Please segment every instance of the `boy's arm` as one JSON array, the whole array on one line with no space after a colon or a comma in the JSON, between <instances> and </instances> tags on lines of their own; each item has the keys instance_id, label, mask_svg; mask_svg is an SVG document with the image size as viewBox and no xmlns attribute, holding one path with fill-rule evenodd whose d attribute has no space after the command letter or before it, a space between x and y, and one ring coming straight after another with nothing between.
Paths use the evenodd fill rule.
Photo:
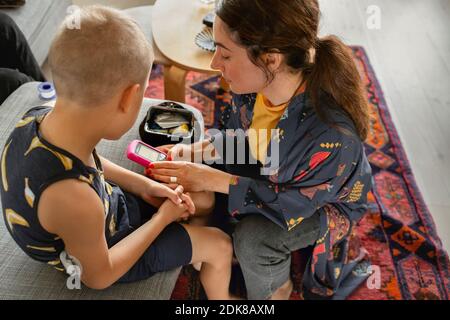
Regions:
<instances>
[{"instance_id":1,"label":"boy's arm","mask_svg":"<svg viewBox=\"0 0 450 320\"><path fill-rule=\"evenodd\" d=\"M103 204L95 192L85 183L73 180L65 180L56 183L47 188L41 196L38 209L38 215L41 225L49 232L58 235L64 242L66 252L80 261L82 269L82 275L81 279L86 286L96 289L103 289L114 283L132 267L158 235L165 227L185 211L176 206L170 201L166 201L156 214L146 223L133 233L122 240L112 248L108 249L105 237L105 216Z\"/></svg>"},{"instance_id":2,"label":"boy's arm","mask_svg":"<svg viewBox=\"0 0 450 320\"><path fill-rule=\"evenodd\" d=\"M138 195L141 191L142 184L148 183L148 178L144 176L122 167L101 156L99 156L103 167L104 173L106 179L113 182L118 185L123 189L131 193Z\"/></svg>"},{"instance_id":3,"label":"boy's arm","mask_svg":"<svg viewBox=\"0 0 450 320\"><path fill-rule=\"evenodd\" d=\"M124 168L116 164L105 158L100 156L100 158L106 179L113 182L125 190L138 196L154 206L155 207L159 207L164 199L165 198L170 198L175 203L180 203L181 201L180 194L168 187L158 182L152 180L145 176Z\"/></svg>"}]
</instances>

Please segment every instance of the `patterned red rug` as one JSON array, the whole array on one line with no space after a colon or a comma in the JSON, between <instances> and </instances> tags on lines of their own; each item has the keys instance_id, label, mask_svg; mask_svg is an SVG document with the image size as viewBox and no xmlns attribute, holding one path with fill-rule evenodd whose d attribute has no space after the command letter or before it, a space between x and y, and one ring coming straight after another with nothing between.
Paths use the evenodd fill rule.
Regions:
<instances>
[{"instance_id":1,"label":"patterned red rug","mask_svg":"<svg viewBox=\"0 0 450 320\"><path fill-rule=\"evenodd\" d=\"M369 194L370 206L368 213L360 223L357 231L364 247L368 250L375 272L379 271L379 278L372 278L370 283L362 285L348 298L352 300L367 299L437 299L448 300L450 288L449 265L448 255L442 248L432 217L425 204L417 187L409 164L390 115L379 84L365 52L362 47L352 47L354 57L364 81L371 110L371 127L370 134L366 142L366 151L373 170L374 182L373 191ZM191 72L187 76L186 91L186 102L201 110L207 127L219 127L218 119L221 111L228 106L229 94L218 89L218 78ZM206 299L199 280L198 273L190 266L182 269L171 299ZM307 253L307 249L293 254L292 263L292 275L295 287L291 299L299 299L299 286L306 260L301 258ZM161 69L158 65L153 71L146 97L163 98L163 82ZM238 266L233 268L231 291L245 298L244 282Z\"/></svg>"}]
</instances>

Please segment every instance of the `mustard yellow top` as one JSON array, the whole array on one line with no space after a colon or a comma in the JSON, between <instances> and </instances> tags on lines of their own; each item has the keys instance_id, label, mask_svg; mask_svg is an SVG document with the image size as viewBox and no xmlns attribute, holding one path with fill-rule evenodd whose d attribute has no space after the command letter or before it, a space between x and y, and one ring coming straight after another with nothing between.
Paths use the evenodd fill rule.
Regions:
<instances>
[{"instance_id":1,"label":"mustard yellow top","mask_svg":"<svg viewBox=\"0 0 450 320\"><path fill-rule=\"evenodd\" d=\"M248 136L250 151L254 159L258 160L263 164L265 164L267 149L272 137L277 134L277 130L274 131L272 136L272 130L276 128L279 121L285 110L288 106L289 102L281 105L275 106L265 97L260 92L257 95L255 104L253 110L253 116ZM294 96L304 92L305 88L305 83L302 86L298 88Z\"/></svg>"},{"instance_id":2,"label":"mustard yellow top","mask_svg":"<svg viewBox=\"0 0 450 320\"><path fill-rule=\"evenodd\" d=\"M271 139L271 130L276 127L288 104L283 104L279 106L273 106L261 93L257 94L255 105L253 111L253 116L252 121L248 135L250 150L252 156L264 165L265 161L268 145Z\"/></svg>"}]
</instances>

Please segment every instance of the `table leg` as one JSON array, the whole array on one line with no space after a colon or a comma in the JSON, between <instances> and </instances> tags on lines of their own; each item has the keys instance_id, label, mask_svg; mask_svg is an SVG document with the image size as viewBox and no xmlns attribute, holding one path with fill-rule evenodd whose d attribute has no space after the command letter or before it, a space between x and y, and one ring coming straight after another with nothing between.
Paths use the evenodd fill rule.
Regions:
<instances>
[{"instance_id":1,"label":"table leg","mask_svg":"<svg viewBox=\"0 0 450 320\"><path fill-rule=\"evenodd\" d=\"M185 101L185 84L186 76L188 71L180 68L176 66L172 65L173 66L164 66L164 85L165 99L179 102L184 103Z\"/></svg>"}]
</instances>

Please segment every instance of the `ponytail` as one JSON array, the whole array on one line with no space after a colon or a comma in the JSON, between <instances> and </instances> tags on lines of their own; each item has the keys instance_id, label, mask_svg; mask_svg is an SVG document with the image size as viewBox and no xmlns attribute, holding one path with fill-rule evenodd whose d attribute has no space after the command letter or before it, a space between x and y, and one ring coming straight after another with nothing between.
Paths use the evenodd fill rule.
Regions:
<instances>
[{"instance_id":1,"label":"ponytail","mask_svg":"<svg viewBox=\"0 0 450 320\"><path fill-rule=\"evenodd\" d=\"M307 90L310 94L316 112L322 120L327 121L327 113L326 106L320 103L318 97L321 90L329 94L342 109L350 116L354 123L359 136L363 141L367 138L369 123L369 113L368 106L361 79L348 47L343 44L337 37L332 35L316 40L316 47L315 62L307 69Z\"/></svg>"}]
</instances>

